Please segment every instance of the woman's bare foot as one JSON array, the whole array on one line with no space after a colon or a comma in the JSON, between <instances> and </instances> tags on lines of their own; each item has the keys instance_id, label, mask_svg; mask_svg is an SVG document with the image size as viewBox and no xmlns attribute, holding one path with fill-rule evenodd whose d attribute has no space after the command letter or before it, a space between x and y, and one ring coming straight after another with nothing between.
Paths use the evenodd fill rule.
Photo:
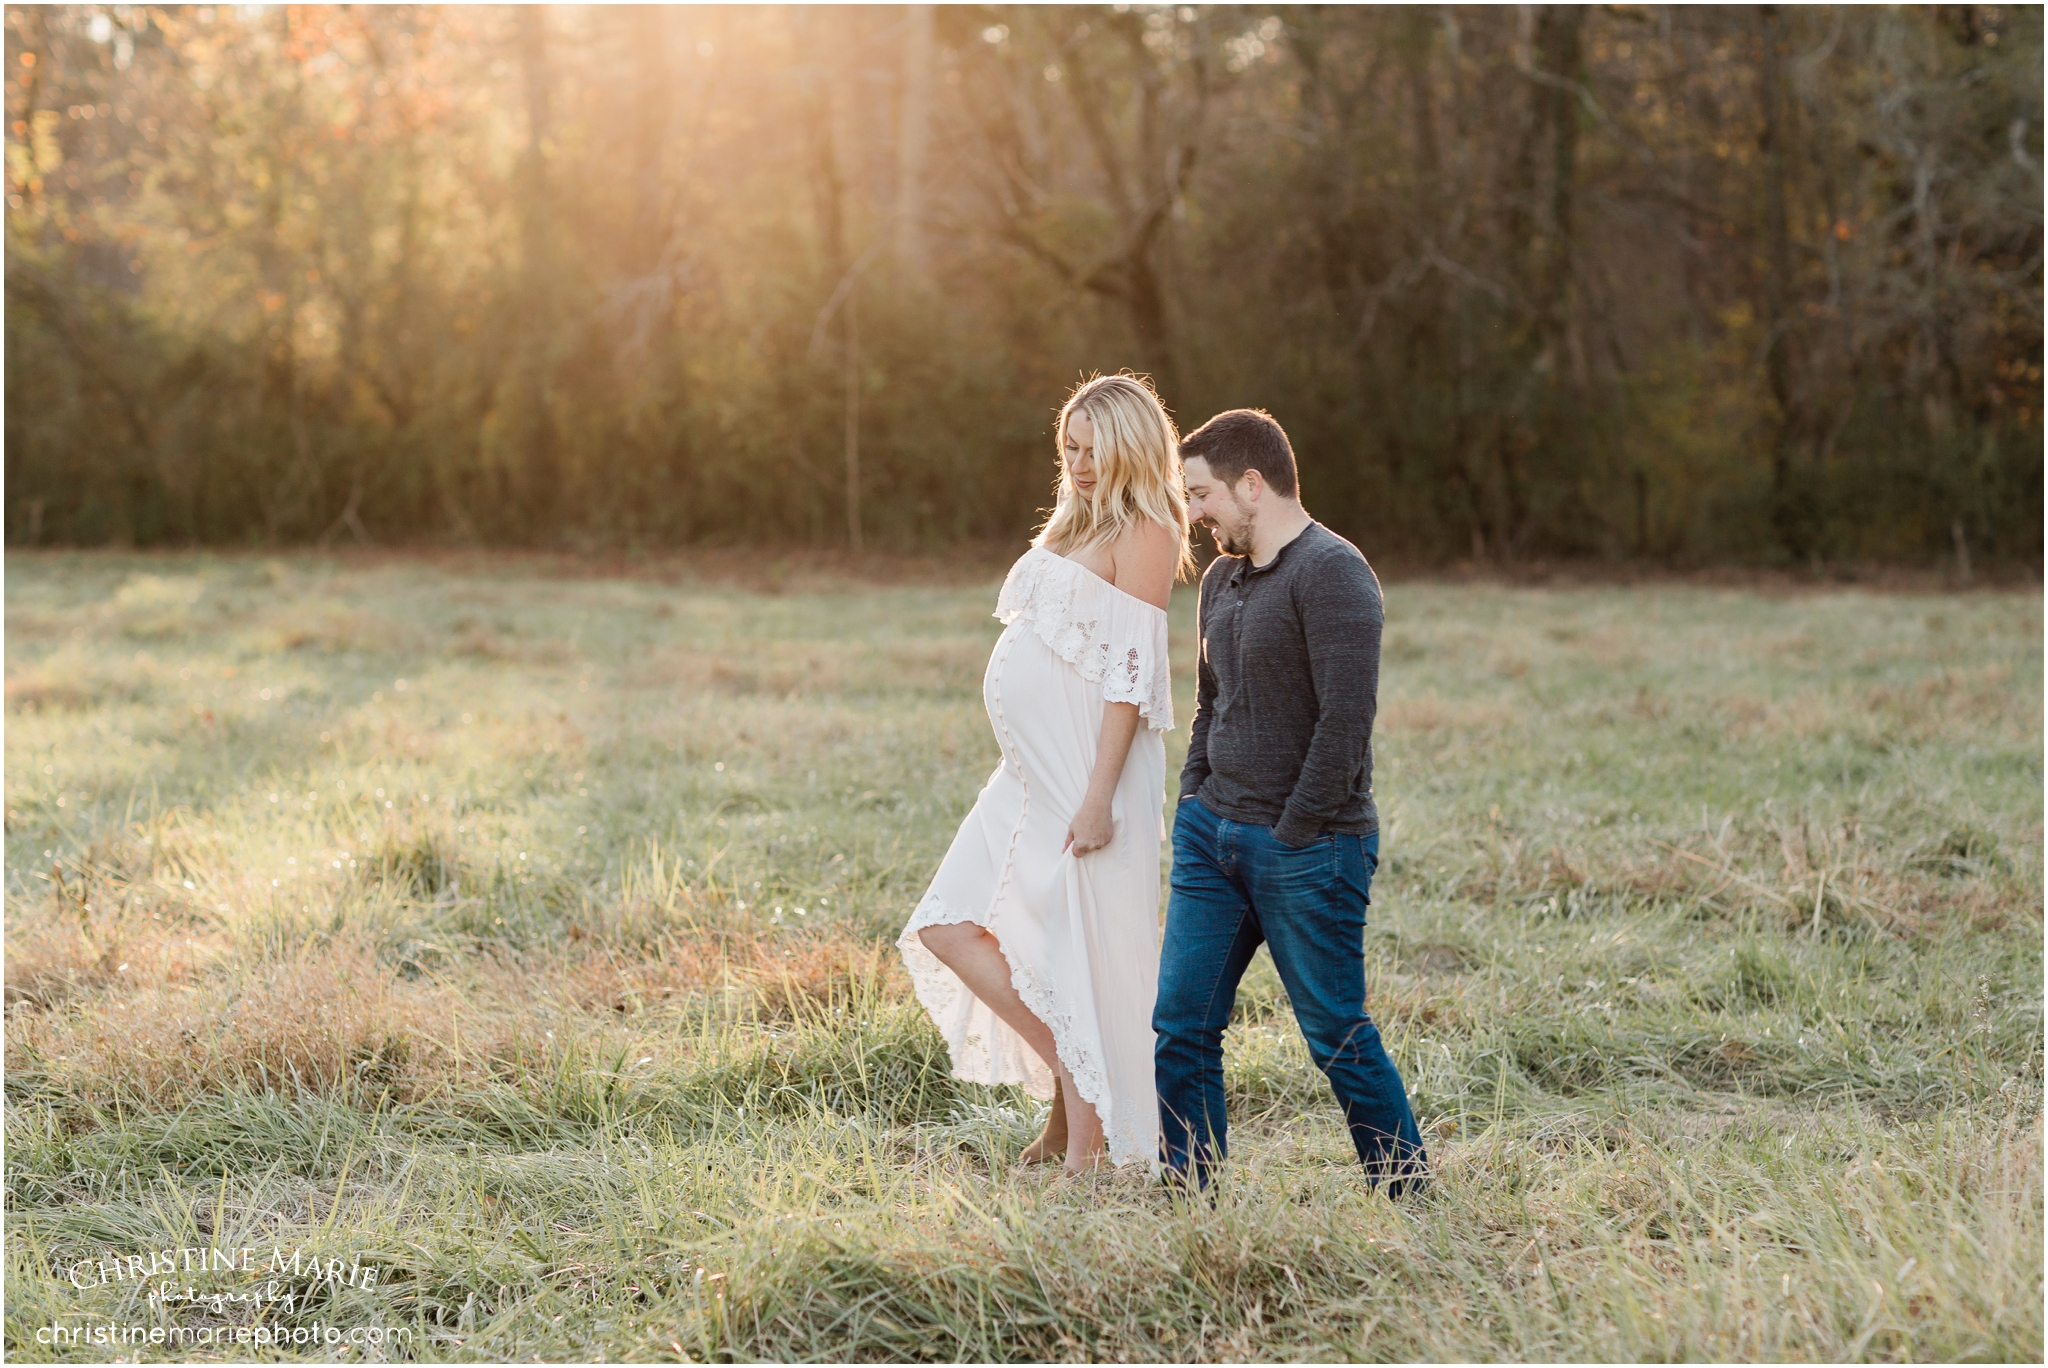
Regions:
<instances>
[{"instance_id":1,"label":"woman's bare foot","mask_svg":"<svg viewBox=\"0 0 2048 1368\"><path fill-rule=\"evenodd\" d=\"M1107 1170L1106 1152L1099 1147L1092 1155L1078 1155L1071 1152L1067 1155L1062 1171L1065 1176L1071 1178L1084 1176Z\"/></svg>"},{"instance_id":2,"label":"woman's bare foot","mask_svg":"<svg viewBox=\"0 0 2048 1368\"><path fill-rule=\"evenodd\" d=\"M1056 1074L1054 1081L1054 1092L1048 1117L1040 1136L1021 1153L1018 1162L1022 1165L1049 1163L1061 1157L1068 1147L1068 1131L1063 1088Z\"/></svg>"}]
</instances>

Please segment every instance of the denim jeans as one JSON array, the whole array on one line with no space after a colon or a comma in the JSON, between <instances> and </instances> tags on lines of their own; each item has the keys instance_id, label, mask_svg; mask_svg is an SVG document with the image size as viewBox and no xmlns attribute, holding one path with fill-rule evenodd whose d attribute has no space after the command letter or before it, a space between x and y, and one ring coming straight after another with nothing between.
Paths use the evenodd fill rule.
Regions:
<instances>
[{"instance_id":1,"label":"denim jeans","mask_svg":"<svg viewBox=\"0 0 2048 1368\"><path fill-rule=\"evenodd\" d=\"M1174 825L1171 891L1154 1019L1156 1084L1160 1096L1164 1162L1173 1172L1205 1182L1211 1165L1228 1154L1221 1043L1242 975L1262 940L1270 951L1314 1060L1331 1084L1369 1180L1388 1180L1390 1194L1427 1180L1427 1159L1401 1079L1364 1007L1363 941L1370 882L1378 864L1378 836L1327 833L1300 849L1278 842L1270 827L1225 820L1191 797L1179 803Z\"/></svg>"}]
</instances>

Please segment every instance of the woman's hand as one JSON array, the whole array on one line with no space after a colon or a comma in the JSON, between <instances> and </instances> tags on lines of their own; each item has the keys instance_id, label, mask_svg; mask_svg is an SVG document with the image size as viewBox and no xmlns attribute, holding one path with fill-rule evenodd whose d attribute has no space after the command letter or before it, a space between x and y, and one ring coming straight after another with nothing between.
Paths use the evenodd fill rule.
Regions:
<instances>
[{"instance_id":1,"label":"woman's hand","mask_svg":"<svg viewBox=\"0 0 2048 1368\"><path fill-rule=\"evenodd\" d=\"M1071 822L1063 850L1070 850L1076 857L1085 856L1110 844L1114 833L1110 801L1090 799L1085 801Z\"/></svg>"},{"instance_id":2,"label":"woman's hand","mask_svg":"<svg viewBox=\"0 0 2048 1368\"><path fill-rule=\"evenodd\" d=\"M1109 702L1104 705L1104 713L1090 785L1070 825L1063 851L1070 851L1079 858L1109 845L1113 838L1112 800L1139 724L1137 705L1126 702Z\"/></svg>"}]
</instances>

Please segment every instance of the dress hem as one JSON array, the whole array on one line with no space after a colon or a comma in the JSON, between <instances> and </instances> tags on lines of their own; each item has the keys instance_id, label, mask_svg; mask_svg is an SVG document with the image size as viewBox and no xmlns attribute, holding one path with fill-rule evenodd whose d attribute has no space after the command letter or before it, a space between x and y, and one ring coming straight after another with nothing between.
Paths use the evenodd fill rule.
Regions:
<instances>
[{"instance_id":1,"label":"dress hem","mask_svg":"<svg viewBox=\"0 0 2048 1368\"><path fill-rule=\"evenodd\" d=\"M1111 1107L1106 1076L1083 1057L1078 1065L1070 1033L1061 1030L1058 1012L1053 1011L1054 991L1039 982L1031 966L1019 962L991 923L994 906L978 915L949 907L928 896L919 905L897 943L907 955L915 941L915 950L945 969L943 963L922 942L917 933L931 926L972 924L994 936L1010 970L1011 985L1025 1006L1053 1035L1055 1050L1084 1100L1094 1107L1101 1121L1111 1162L1119 1167L1155 1159L1157 1155L1118 1153L1122 1148L1111 1141ZM923 1000L923 986L915 964L911 964L913 983ZM986 1086L1007 1086L961 1077L956 1063L954 1079ZM962 982L961 991L971 992Z\"/></svg>"}]
</instances>

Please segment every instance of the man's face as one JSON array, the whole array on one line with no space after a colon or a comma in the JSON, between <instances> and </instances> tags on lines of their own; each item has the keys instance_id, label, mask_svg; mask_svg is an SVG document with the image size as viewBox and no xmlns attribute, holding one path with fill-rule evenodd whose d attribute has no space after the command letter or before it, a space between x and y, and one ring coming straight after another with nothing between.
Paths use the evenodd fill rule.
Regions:
<instances>
[{"instance_id":1,"label":"man's face","mask_svg":"<svg viewBox=\"0 0 2048 1368\"><path fill-rule=\"evenodd\" d=\"M1213 474L1206 460L1198 456L1184 461L1183 470L1188 498L1188 515L1191 523L1209 527L1219 552L1241 556L1251 554L1256 508L1240 499L1237 490ZM1251 478L1248 471L1239 484Z\"/></svg>"}]
</instances>

